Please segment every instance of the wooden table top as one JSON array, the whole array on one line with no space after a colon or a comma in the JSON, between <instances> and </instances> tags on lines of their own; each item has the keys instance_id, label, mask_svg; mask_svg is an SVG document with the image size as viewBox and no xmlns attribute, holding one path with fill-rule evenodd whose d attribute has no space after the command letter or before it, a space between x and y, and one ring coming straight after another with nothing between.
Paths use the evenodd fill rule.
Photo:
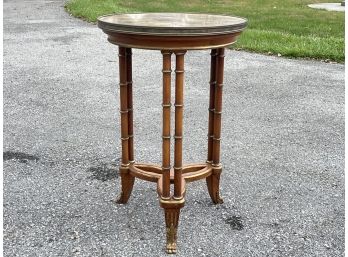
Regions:
<instances>
[{"instance_id":1,"label":"wooden table top","mask_svg":"<svg viewBox=\"0 0 348 257\"><path fill-rule=\"evenodd\" d=\"M98 27L102 29L105 32L115 32L129 34L161 36L202 36L228 34L240 32L247 26L247 20L243 18L231 16L193 13L136 13L134 14L117 14L102 16L98 18Z\"/></svg>"},{"instance_id":2,"label":"wooden table top","mask_svg":"<svg viewBox=\"0 0 348 257\"><path fill-rule=\"evenodd\" d=\"M247 20L243 18L233 16L191 13L137 13L135 14L115 14L102 16L98 18L98 27L102 29L108 36L108 41L113 44L130 48L138 48L160 50L186 50L205 49L225 47L234 43L247 24Z\"/></svg>"}]
</instances>

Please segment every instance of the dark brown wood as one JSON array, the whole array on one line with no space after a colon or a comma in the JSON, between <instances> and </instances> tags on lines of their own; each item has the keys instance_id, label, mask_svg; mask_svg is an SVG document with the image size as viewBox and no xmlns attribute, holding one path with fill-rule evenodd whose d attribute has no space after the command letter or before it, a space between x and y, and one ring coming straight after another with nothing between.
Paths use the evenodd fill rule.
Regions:
<instances>
[{"instance_id":1,"label":"dark brown wood","mask_svg":"<svg viewBox=\"0 0 348 257\"><path fill-rule=\"evenodd\" d=\"M120 167L121 187L121 191L117 199L116 200L117 203L122 204L126 204L128 201L130 197L133 187L135 181L135 177L133 176L132 175L129 169L129 168Z\"/></svg>"},{"instance_id":2,"label":"dark brown wood","mask_svg":"<svg viewBox=\"0 0 348 257\"><path fill-rule=\"evenodd\" d=\"M171 167L170 160L170 142L171 134L170 127L171 101L171 59L172 51L162 51L163 59L163 71L162 69L163 77L163 101L162 105L163 109L163 118L162 149L162 169L163 175L162 196L160 197L166 198L170 198L170 171Z\"/></svg>"},{"instance_id":3,"label":"dark brown wood","mask_svg":"<svg viewBox=\"0 0 348 257\"><path fill-rule=\"evenodd\" d=\"M214 98L215 96L214 108L214 123L213 127L214 131L213 138L213 161L212 159L213 166L219 166L220 164L220 146L221 128L221 124L222 102L223 79L224 65L224 54L225 48L221 48L217 50L217 76L216 81L215 91Z\"/></svg>"},{"instance_id":4,"label":"dark brown wood","mask_svg":"<svg viewBox=\"0 0 348 257\"><path fill-rule=\"evenodd\" d=\"M208 151L207 162L212 163L213 144L214 128L214 113L215 97L216 77L216 71L217 71L216 67L217 67L216 63L217 55L217 50L212 48L211 53L211 59L210 80L210 88L209 105L208 132Z\"/></svg>"},{"instance_id":5,"label":"dark brown wood","mask_svg":"<svg viewBox=\"0 0 348 257\"><path fill-rule=\"evenodd\" d=\"M220 179L221 171L222 171L221 167L213 167L212 170L211 175L207 177L206 176L206 181L208 189L209 194L214 204L219 204L223 203L223 200L220 195Z\"/></svg>"},{"instance_id":6,"label":"dark brown wood","mask_svg":"<svg viewBox=\"0 0 348 257\"><path fill-rule=\"evenodd\" d=\"M129 34L113 32L106 32L108 35L108 41L113 44L134 48L166 50L186 50L203 49L220 48L232 44L236 41L238 36L241 32L238 32L231 34L214 35L206 36L163 36L143 35Z\"/></svg>"},{"instance_id":7,"label":"dark brown wood","mask_svg":"<svg viewBox=\"0 0 348 257\"><path fill-rule=\"evenodd\" d=\"M130 174L129 167L129 137L128 116L128 112L129 108L128 103L128 75L129 71L127 70L129 67L127 64L126 52L126 48L122 47L119 47L119 69L120 83L119 82L120 89L120 103L121 125L121 131L122 153L122 158L120 167L121 185L121 191L119 196L117 202L122 204L127 203L131 193L134 183L134 177Z\"/></svg>"},{"instance_id":8,"label":"dark brown wood","mask_svg":"<svg viewBox=\"0 0 348 257\"><path fill-rule=\"evenodd\" d=\"M174 149L174 198L179 199L183 197L181 194L182 193L181 189L182 173L182 152L183 130L183 106L184 104L183 100L184 80L184 56L187 51L175 51L176 60L175 79L175 134L174 138L175 142Z\"/></svg>"},{"instance_id":9,"label":"dark brown wood","mask_svg":"<svg viewBox=\"0 0 348 257\"><path fill-rule=\"evenodd\" d=\"M216 67L216 81L214 91L214 93L211 92L211 96L213 95L214 99L213 118L212 131L213 129L212 144L212 161L211 159L213 169L212 170L212 174L208 177L206 179L209 194L214 204L218 204L223 202L219 192L220 182L220 177L222 170L220 162L220 152L221 130L222 99L223 80L224 60L224 47L216 50L216 60L214 60ZM209 126L211 126L211 120L209 120ZM209 149L208 151L208 159L209 157ZM212 65L213 67L213 60Z\"/></svg>"},{"instance_id":10,"label":"dark brown wood","mask_svg":"<svg viewBox=\"0 0 348 257\"><path fill-rule=\"evenodd\" d=\"M121 129L122 151L122 165L124 166L128 166L129 162L128 139L128 107L127 100L128 96L127 87L127 75L126 52L126 48L123 47L119 47L119 68L120 84L119 82L120 88L120 105L121 125Z\"/></svg>"},{"instance_id":11,"label":"dark brown wood","mask_svg":"<svg viewBox=\"0 0 348 257\"><path fill-rule=\"evenodd\" d=\"M126 48L126 55L127 75L127 96L128 116L128 135L129 139L128 140L129 160L130 163L134 163L134 144L133 139L134 141L133 128L133 100L132 89L133 85L132 78L132 49L130 48Z\"/></svg>"}]
</instances>

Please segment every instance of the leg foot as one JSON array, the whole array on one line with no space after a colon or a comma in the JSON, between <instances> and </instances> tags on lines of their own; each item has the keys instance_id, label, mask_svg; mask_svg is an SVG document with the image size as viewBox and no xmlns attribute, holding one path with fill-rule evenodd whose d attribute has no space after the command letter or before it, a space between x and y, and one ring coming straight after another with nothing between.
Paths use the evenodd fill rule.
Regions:
<instances>
[{"instance_id":1,"label":"leg foot","mask_svg":"<svg viewBox=\"0 0 348 257\"><path fill-rule=\"evenodd\" d=\"M219 169L213 169L213 174L206 178L206 179L208 190L210 196L214 204L219 204L223 203L223 199L220 196L219 187L221 171L222 171L220 167Z\"/></svg>"},{"instance_id":2,"label":"leg foot","mask_svg":"<svg viewBox=\"0 0 348 257\"><path fill-rule=\"evenodd\" d=\"M179 218L180 210L179 208L177 209L165 209L166 230L166 236L167 240L166 245L166 249L167 253L176 253L177 243L176 245L177 237L178 220Z\"/></svg>"},{"instance_id":3,"label":"leg foot","mask_svg":"<svg viewBox=\"0 0 348 257\"><path fill-rule=\"evenodd\" d=\"M184 205L184 199L178 200L162 200L161 198L161 207L163 207L165 212L166 232L166 236L167 240L166 245L166 251L168 254L172 254L176 253L177 249L177 234L180 211L180 210Z\"/></svg>"},{"instance_id":4,"label":"leg foot","mask_svg":"<svg viewBox=\"0 0 348 257\"><path fill-rule=\"evenodd\" d=\"M131 174L130 176L128 169L126 169L120 168L121 184L121 192L116 201L116 203L122 204L126 204L127 203L132 191L135 179Z\"/></svg>"}]
</instances>

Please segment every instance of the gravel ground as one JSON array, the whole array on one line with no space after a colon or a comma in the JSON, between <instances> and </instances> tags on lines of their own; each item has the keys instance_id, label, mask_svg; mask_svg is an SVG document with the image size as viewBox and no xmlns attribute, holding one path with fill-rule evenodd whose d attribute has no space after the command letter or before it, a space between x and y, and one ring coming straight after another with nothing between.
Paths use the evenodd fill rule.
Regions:
<instances>
[{"instance_id":1,"label":"gravel ground","mask_svg":"<svg viewBox=\"0 0 348 257\"><path fill-rule=\"evenodd\" d=\"M4 256L123 256L164 256L165 236L163 211L159 206L154 184L137 180L128 205L116 205L112 201L118 194L120 181L116 171L120 155L118 102L119 94L117 89L118 77L117 48L107 42L106 37L96 26L70 17L64 10L62 0L47 1L43 0L4 0ZM182 209L178 242L178 256L282 256L300 257L315 256L344 256L344 65L300 60L291 60L243 52L227 51L223 111L222 161L224 169L221 188L225 203L217 206L211 204L204 181L188 184L186 206ZM161 53L154 51L134 50L134 83L136 159L147 162L161 162L161 131ZM205 161L208 112L209 53L205 51L188 52L186 57L185 118L184 162Z\"/></svg>"}]
</instances>

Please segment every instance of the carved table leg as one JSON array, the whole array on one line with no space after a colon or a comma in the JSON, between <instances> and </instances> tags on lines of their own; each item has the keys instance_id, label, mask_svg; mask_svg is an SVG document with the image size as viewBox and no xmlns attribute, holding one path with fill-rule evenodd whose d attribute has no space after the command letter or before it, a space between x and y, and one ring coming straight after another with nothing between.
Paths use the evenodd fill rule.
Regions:
<instances>
[{"instance_id":1,"label":"carved table leg","mask_svg":"<svg viewBox=\"0 0 348 257\"><path fill-rule=\"evenodd\" d=\"M180 210L184 205L184 198L180 199L182 200L165 200L161 199L160 202L162 209L163 207L165 212L166 234L166 240L167 238L166 249L167 253L176 253L177 245L177 234L179 218L180 214Z\"/></svg>"},{"instance_id":2,"label":"carved table leg","mask_svg":"<svg viewBox=\"0 0 348 257\"><path fill-rule=\"evenodd\" d=\"M220 148L221 126L222 97L223 78L224 64L224 48L219 49L213 49L211 52L211 62L210 95L209 114L208 149L208 155L207 162L212 163L213 168L212 175L206 178L207 185L210 196L212 200L215 204L224 202L220 196L219 189L220 176L222 171L222 168L220 162Z\"/></svg>"},{"instance_id":3,"label":"carved table leg","mask_svg":"<svg viewBox=\"0 0 348 257\"><path fill-rule=\"evenodd\" d=\"M132 96L131 53L131 49L122 47L119 47L119 60L120 92L120 103L121 125L122 156L122 160L120 168L121 184L121 192L117 202L123 204L127 203L134 185L134 177L130 175L129 168L130 161L134 162L133 149L133 140L130 140L130 136L132 137L133 128L132 125Z\"/></svg>"}]
</instances>

